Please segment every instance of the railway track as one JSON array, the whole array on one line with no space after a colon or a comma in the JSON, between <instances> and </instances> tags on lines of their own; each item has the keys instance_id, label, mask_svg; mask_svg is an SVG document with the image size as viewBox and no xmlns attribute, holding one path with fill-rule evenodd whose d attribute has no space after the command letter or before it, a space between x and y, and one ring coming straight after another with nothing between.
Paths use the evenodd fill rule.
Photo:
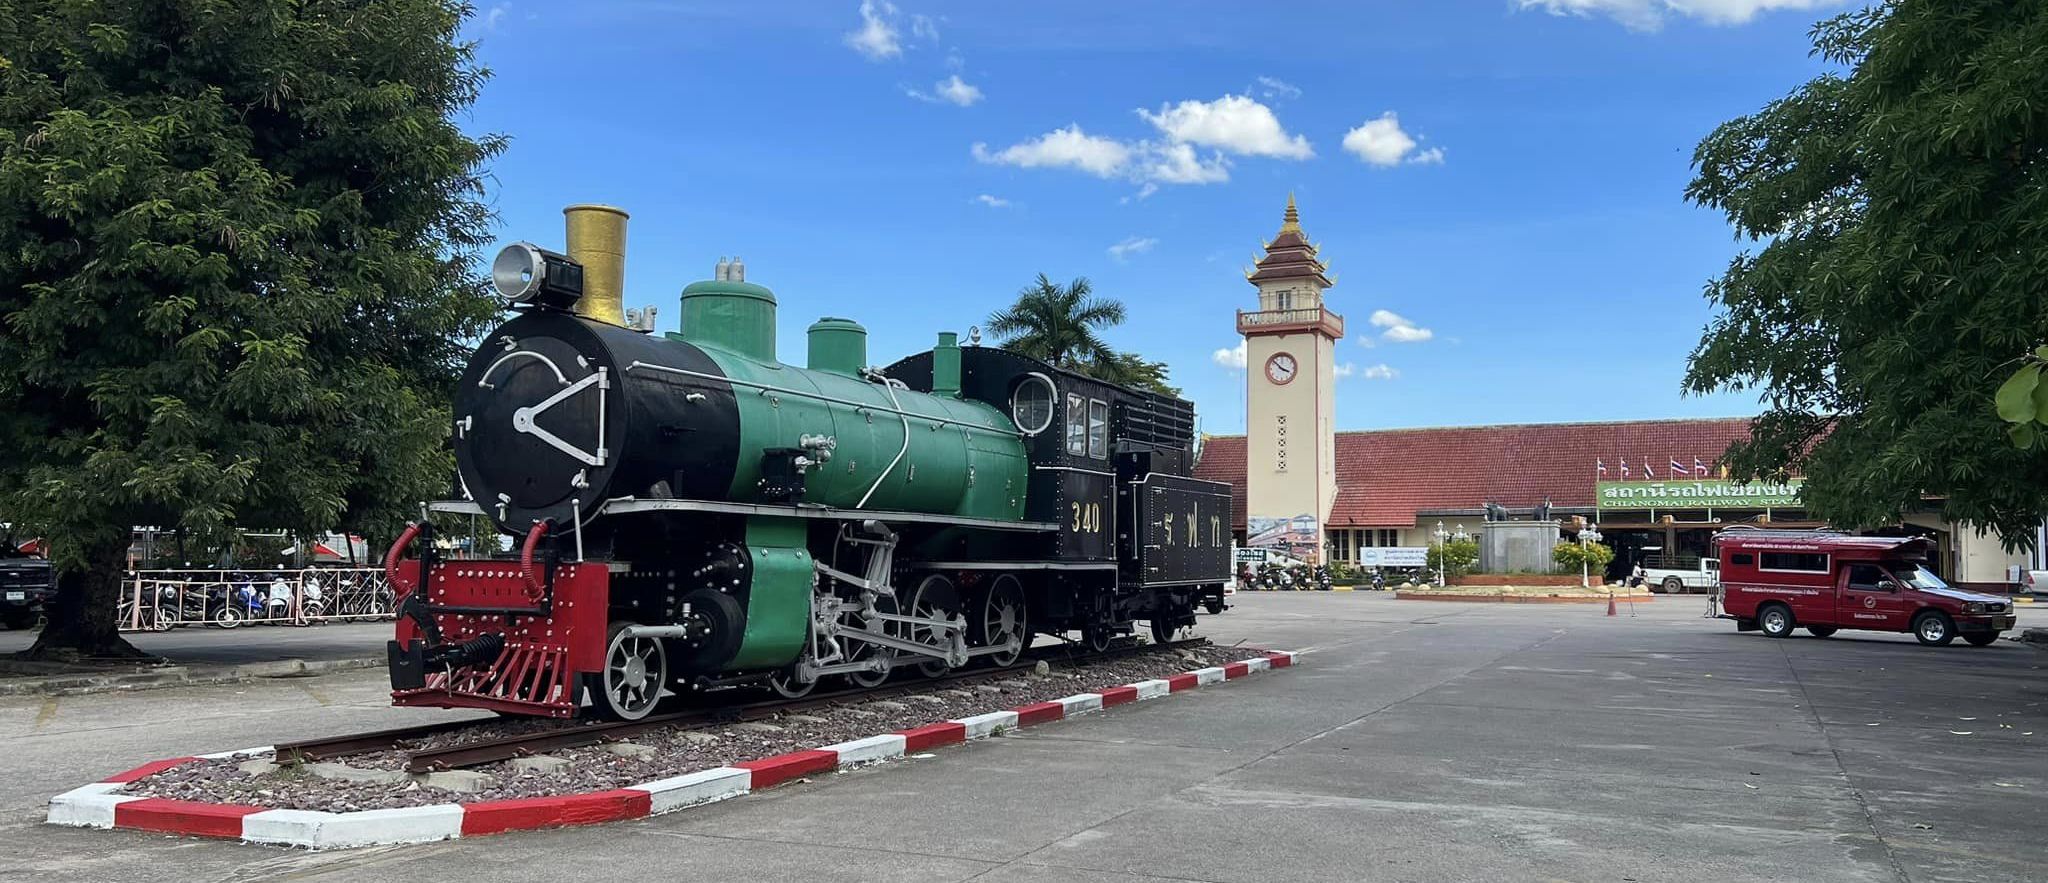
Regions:
<instances>
[{"instance_id":1,"label":"railway track","mask_svg":"<svg viewBox=\"0 0 2048 883\"><path fill-rule=\"evenodd\" d=\"M688 709L638 720L571 724L409 751L406 770L416 773L458 769L554 751L620 741L638 733L667 728L704 728L832 707L851 701L871 701L926 692L940 685L960 685L1008 678L1040 661L1086 662L1107 660L1211 645L1206 637L1161 644L1126 643L1100 652L1079 650L1072 645L1056 645L1028 653L1010 666L962 671L866 689L852 689L794 699L780 699L737 705ZM496 722L495 718L389 729L280 744L274 749L279 763L314 762L401 748L408 742Z\"/></svg>"}]
</instances>

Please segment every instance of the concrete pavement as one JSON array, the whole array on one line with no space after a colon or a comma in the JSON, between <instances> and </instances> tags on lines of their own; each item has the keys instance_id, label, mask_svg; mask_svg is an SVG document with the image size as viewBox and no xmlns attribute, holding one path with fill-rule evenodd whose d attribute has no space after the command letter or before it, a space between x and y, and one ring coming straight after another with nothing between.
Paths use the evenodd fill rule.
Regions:
<instances>
[{"instance_id":1,"label":"concrete pavement","mask_svg":"<svg viewBox=\"0 0 2048 883\"><path fill-rule=\"evenodd\" d=\"M140 649L185 665L234 665L291 658L322 661L359 658L382 657L384 642L390 639L393 625L387 621L341 622L310 626L251 625L229 630L194 624L165 632L124 633L124 637ZM35 631L0 631L0 656L25 650L35 642Z\"/></svg>"},{"instance_id":2,"label":"concrete pavement","mask_svg":"<svg viewBox=\"0 0 2048 883\"><path fill-rule=\"evenodd\" d=\"M53 829L37 824L48 795L151 759L436 718L439 712L385 708L380 671L128 695L0 699L10 774L0 778L0 838L11 845L0 879L89 880L488 878L508 881L607 878L985 881L1630 879L1635 880L2038 880L2048 851L2032 833L2048 786L2047 654L2018 646L1922 648L1903 635L1771 640L1698 617L1705 599L1664 599L1611 619L1600 606L1527 607L1395 601L1381 594L1250 594L1201 629L1217 639L1313 651L1297 668L943 751L934 759L882 765L645 821L391 849L310 853L127 833ZM2048 625L2048 616L2026 609L2021 625Z\"/></svg>"}]
</instances>

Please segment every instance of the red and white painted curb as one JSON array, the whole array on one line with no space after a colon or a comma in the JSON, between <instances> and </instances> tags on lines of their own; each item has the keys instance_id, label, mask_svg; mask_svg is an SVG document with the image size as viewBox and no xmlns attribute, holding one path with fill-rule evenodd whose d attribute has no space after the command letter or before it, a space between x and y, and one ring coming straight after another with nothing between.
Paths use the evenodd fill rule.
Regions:
<instances>
[{"instance_id":1,"label":"red and white painted curb","mask_svg":"<svg viewBox=\"0 0 2048 883\"><path fill-rule=\"evenodd\" d=\"M335 813L150 798L125 792L128 784L189 761L270 755L270 747L160 760L56 796L50 802L46 823L79 827L116 828L315 848L329 848L426 842L520 830L590 824L645 817L738 796L800 778L991 736L1006 730L1042 724L1292 665L1299 653L1282 651L1230 664L908 729L610 790L558 796Z\"/></svg>"}]
</instances>

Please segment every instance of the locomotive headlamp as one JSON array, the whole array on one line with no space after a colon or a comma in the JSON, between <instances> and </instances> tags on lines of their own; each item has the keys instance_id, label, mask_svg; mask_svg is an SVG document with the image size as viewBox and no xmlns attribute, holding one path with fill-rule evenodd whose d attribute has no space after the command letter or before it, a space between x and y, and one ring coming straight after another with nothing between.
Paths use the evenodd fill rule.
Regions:
<instances>
[{"instance_id":1,"label":"locomotive headlamp","mask_svg":"<svg viewBox=\"0 0 2048 883\"><path fill-rule=\"evenodd\" d=\"M492 277L497 292L513 304L533 304L562 309L570 308L582 296L584 287L583 267L565 255L543 249L531 243L518 242L504 248L493 262Z\"/></svg>"}]
</instances>

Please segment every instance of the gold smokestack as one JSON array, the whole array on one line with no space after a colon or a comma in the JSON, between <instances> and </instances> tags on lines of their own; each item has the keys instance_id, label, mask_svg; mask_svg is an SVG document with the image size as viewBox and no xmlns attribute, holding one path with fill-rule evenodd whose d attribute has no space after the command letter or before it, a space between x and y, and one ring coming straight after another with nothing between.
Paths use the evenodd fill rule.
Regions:
<instances>
[{"instance_id":1,"label":"gold smokestack","mask_svg":"<svg viewBox=\"0 0 2048 883\"><path fill-rule=\"evenodd\" d=\"M584 292L574 308L577 314L614 325L623 325L623 278L628 214L622 209L606 205L580 204L564 208L567 256L584 267Z\"/></svg>"}]
</instances>

